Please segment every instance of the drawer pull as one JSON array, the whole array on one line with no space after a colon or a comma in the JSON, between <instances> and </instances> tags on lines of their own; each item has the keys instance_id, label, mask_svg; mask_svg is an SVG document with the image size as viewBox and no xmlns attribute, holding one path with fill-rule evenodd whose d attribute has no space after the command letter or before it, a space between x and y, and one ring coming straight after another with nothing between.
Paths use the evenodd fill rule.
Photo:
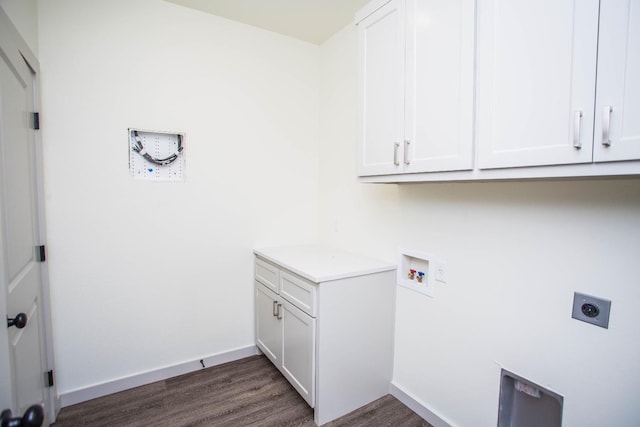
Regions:
<instances>
[{"instance_id":1,"label":"drawer pull","mask_svg":"<svg viewBox=\"0 0 640 427\"><path fill-rule=\"evenodd\" d=\"M277 306L277 319L280 320L282 319L282 312L281 307L282 309L282 304L278 303Z\"/></svg>"},{"instance_id":2,"label":"drawer pull","mask_svg":"<svg viewBox=\"0 0 640 427\"><path fill-rule=\"evenodd\" d=\"M410 140L405 140L404 143L404 163L405 165L409 165L411 161L410 162L409 153L409 146L411 142Z\"/></svg>"},{"instance_id":3,"label":"drawer pull","mask_svg":"<svg viewBox=\"0 0 640 427\"><path fill-rule=\"evenodd\" d=\"M273 301L273 316L276 317L278 316L278 309L277 307L278 303L277 301Z\"/></svg>"},{"instance_id":4,"label":"drawer pull","mask_svg":"<svg viewBox=\"0 0 640 427\"><path fill-rule=\"evenodd\" d=\"M400 164L398 156L398 152L400 145L398 142L394 142L394 162L393 160L394 165L398 166Z\"/></svg>"},{"instance_id":5,"label":"drawer pull","mask_svg":"<svg viewBox=\"0 0 640 427\"><path fill-rule=\"evenodd\" d=\"M576 111L574 117L573 140L573 146L577 149L581 149L582 145L580 139L580 132L582 115L582 111Z\"/></svg>"},{"instance_id":6,"label":"drawer pull","mask_svg":"<svg viewBox=\"0 0 640 427\"><path fill-rule=\"evenodd\" d=\"M612 110L612 106L605 106L603 111L602 124L602 142L601 140L602 145L608 147L611 145L610 132L610 122Z\"/></svg>"}]
</instances>

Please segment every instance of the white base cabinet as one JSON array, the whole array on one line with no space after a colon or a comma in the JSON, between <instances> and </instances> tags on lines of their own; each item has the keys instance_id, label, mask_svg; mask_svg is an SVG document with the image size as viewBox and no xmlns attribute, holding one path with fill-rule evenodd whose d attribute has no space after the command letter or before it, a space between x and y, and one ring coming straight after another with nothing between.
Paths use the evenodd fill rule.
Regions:
<instances>
[{"instance_id":1,"label":"white base cabinet","mask_svg":"<svg viewBox=\"0 0 640 427\"><path fill-rule=\"evenodd\" d=\"M311 407L315 407L315 353L316 319L279 295L282 288L280 281L286 279L286 273L280 271L276 266L257 258L255 268L256 344L289 381Z\"/></svg>"},{"instance_id":2,"label":"white base cabinet","mask_svg":"<svg viewBox=\"0 0 640 427\"><path fill-rule=\"evenodd\" d=\"M388 394L392 374L395 295L395 265L321 246L298 246L256 250L255 271L256 344L281 372L314 410L315 424L322 425Z\"/></svg>"}]
</instances>

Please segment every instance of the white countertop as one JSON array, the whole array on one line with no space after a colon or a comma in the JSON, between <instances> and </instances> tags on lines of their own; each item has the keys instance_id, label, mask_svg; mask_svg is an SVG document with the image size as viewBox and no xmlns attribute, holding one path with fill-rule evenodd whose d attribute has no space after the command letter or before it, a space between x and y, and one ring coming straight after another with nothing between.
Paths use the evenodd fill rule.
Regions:
<instances>
[{"instance_id":1,"label":"white countertop","mask_svg":"<svg viewBox=\"0 0 640 427\"><path fill-rule=\"evenodd\" d=\"M305 245L303 246L292 246L254 249L254 253L259 256L316 283L329 281L387 271L395 270L397 265L322 245Z\"/></svg>"}]
</instances>

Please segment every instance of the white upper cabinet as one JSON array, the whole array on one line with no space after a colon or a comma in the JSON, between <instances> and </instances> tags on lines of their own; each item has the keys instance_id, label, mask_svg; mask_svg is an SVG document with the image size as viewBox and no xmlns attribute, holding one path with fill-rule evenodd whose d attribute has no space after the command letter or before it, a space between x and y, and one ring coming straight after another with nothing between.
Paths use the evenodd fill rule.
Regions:
<instances>
[{"instance_id":1,"label":"white upper cabinet","mask_svg":"<svg viewBox=\"0 0 640 427\"><path fill-rule=\"evenodd\" d=\"M358 155L358 172L360 176L472 169L473 113L474 0L468 0L393 0L387 3L377 2L362 10L358 17L360 80L360 113Z\"/></svg>"},{"instance_id":2,"label":"white upper cabinet","mask_svg":"<svg viewBox=\"0 0 640 427\"><path fill-rule=\"evenodd\" d=\"M478 165L480 169L580 163L591 162L598 34L598 0L478 0L477 73Z\"/></svg>"},{"instance_id":3,"label":"white upper cabinet","mask_svg":"<svg viewBox=\"0 0 640 427\"><path fill-rule=\"evenodd\" d=\"M358 173L362 182L399 182L559 178L640 175L640 0L375 0L358 13L360 81Z\"/></svg>"},{"instance_id":4,"label":"white upper cabinet","mask_svg":"<svg viewBox=\"0 0 640 427\"><path fill-rule=\"evenodd\" d=\"M359 124L358 175L382 175L402 172L401 148L403 143L404 39L404 0L392 0L358 23L359 51Z\"/></svg>"},{"instance_id":5,"label":"white upper cabinet","mask_svg":"<svg viewBox=\"0 0 640 427\"><path fill-rule=\"evenodd\" d=\"M607 0L601 2L600 17L600 34L598 56L598 79L596 97L594 144L594 161L598 162L640 159L640 0Z\"/></svg>"},{"instance_id":6,"label":"white upper cabinet","mask_svg":"<svg viewBox=\"0 0 640 427\"><path fill-rule=\"evenodd\" d=\"M405 123L406 157L404 172L423 172L465 170L472 169L473 127L473 102L475 9L473 0L406 0L407 12L405 94Z\"/></svg>"}]
</instances>

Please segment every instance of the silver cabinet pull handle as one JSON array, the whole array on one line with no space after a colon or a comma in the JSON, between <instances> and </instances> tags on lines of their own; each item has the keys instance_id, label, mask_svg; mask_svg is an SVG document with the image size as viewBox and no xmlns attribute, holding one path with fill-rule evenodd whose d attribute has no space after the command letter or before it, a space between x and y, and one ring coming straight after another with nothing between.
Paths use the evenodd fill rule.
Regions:
<instances>
[{"instance_id":1,"label":"silver cabinet pull handle","mask_svg":"<svg viewBox=\"0 0 640 427\"><path fill-rule=\"evenodd\" d=\"M576 111L574 117L573 141L573 146L577 149L581 149L582 145L580 139L580 133L582 113L581 111Z\"/></svg>"},{"instance_id":2,"label":"silver cabinet pull handle","mask_svg":"<svg viewBox=\"0 0 640 427\"><path fill-rule=\"evenodd\" d=\"M398 166L400 163L399 164L398 152L400 145L398 142L394 142L394 165Z\"/></svg>"},{"instance_id":3,"label":"silver cabinet pull handle","mask_svg":"<svg viewBox=\"0 0 640 427\"><path fill-rule=\"evenodd\" d=\"M276 317L278 316L278 309L277 307L278 303L277 301L273 301L273 316Z\"/></svg>"},{"instance_id":4,"label":"silver cabinet pull handle","mask_svg":"<svg viewBox=\"0 0 640 427\"><path fill-rule=\"evenodd\" d=\"M409 165L410 163L409 154L409 150L410 140L404 140L404 163L405 165Z\"/></svg>"},{"instance_id":5,"label":"silver cabinet pull handle","mask_svg":"<svg viewBox=\"0 0 640 427\"><path fill-rule=\"evenodd\" d=\"M282 304L278 304L277 315L277 319L280 320L282 319L282 311L281 313Z\"/></svg>"},{"instance_id":6,"label":"silver cabinet pull handle","mask_svg":"<svg viewBox=\"0 0 640 427\"><path fill-rule=\"evenodd\" d=\"M607 147L611 146L610 131L610 121L611 115L613 108L610 106L605 106L603 111L602 122L602 139L601 144Z\"/></svg>"}]
</instances>

